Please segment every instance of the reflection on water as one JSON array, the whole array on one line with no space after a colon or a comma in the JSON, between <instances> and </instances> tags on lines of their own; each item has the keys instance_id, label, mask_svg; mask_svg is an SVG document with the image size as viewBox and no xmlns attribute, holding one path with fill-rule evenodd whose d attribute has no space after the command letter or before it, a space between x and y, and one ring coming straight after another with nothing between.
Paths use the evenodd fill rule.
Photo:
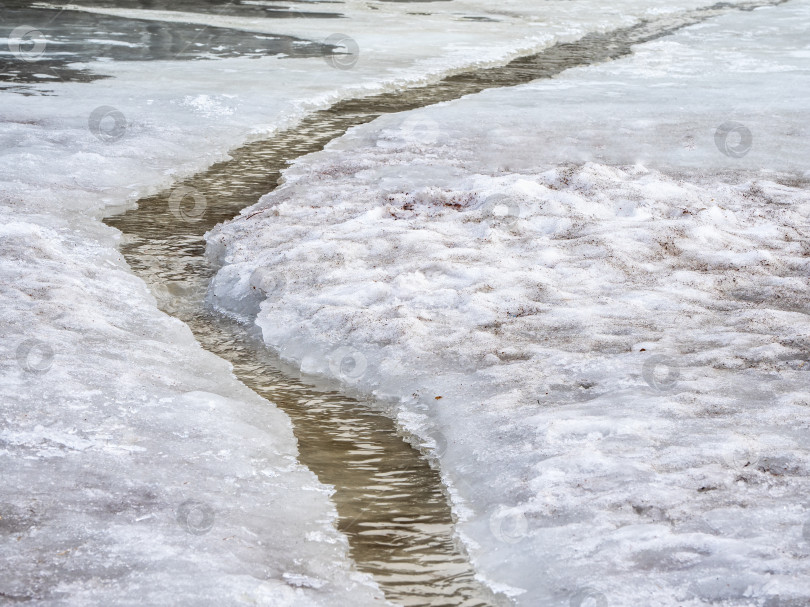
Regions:
<instances>
[{"instance_id":1,"label":"reflection on water","mask_svg":"<svg viewBox=\"0 0 810 607\"><path fill-rule=\"evenodd\" d=\"M288 2L269 0L74 0L69 4L80 7L157 10L204 13L214 15L266 18L341 18L341 14L332 10L322 10L315 8L322 4L330 8L343 4L338 0L292 0ZM3 5L9 8L26 8L36 4L38 0L6 0ZM52 5L63 6L63 2L52 0Z\"/></svg>"},{"instance_id":2,"label":"reflection on water","mask_svg":"<svg viewBox=\"0 0 810 607\"><path fill-rule=\"evenodd\" d=\"M4 6L0 11L0 23L9 30L0 33L4 37L21 24L37 32L23 39L17 55L5 44L0 47L0 82L31 83L62 81L87 82L105 77L84 69L67 67L71 63L100 60L131 61L212 59L242 56L255 57L277 55L292 57L321 57L329 51L329 47L317 42L302 40L288 36L271 35L196 24L177 23L132 19L65 10L30 9L14 10ZM44 41L41 49L36 46L38 40Z\"/></svg>"},{"instance_id":3,"label":"reflection on water","mask_svg":"<svg viewBox=\"0 0 810 607\"><path fill-rule=\"evenodd\" d=\"M477 583L470 565L454 543L450 510L444 498L439 477L422 456L399 437L392 421L369 405L317 386L313 379L298 376L267 351L255 331L209 313L204 304L205 290L214 271L204 256L203 233L217 223L229 219L274 188L281 171L292 159L319 149L352 126L369 121L383 113L408 110L498 86L510 86L542 77L551 77L569 67L602 61L629 53L633 44L662 36L678 28L732 9L720 5L612 32L588 36L577 42L556 45L543 53L516 60L504 67L463 73L430 86L339 103L329 109L312 114L298 126L269 140L252 143L230 153L233 158L179 184L202 192L209 205L196 221L182 221L171 212L168 192L139 201L139 209L106 220L126 234L121 249L132 268L153 288L163 308L188 323L203 346L233 363L235 374L254 390L277 403L291 416L299 443L300 459L325 483L335 485L340 528L349 538L352 556L360 570L372 573L390 600L407 605L496 605L504 602Z\"/></svg>"}]
</instances>

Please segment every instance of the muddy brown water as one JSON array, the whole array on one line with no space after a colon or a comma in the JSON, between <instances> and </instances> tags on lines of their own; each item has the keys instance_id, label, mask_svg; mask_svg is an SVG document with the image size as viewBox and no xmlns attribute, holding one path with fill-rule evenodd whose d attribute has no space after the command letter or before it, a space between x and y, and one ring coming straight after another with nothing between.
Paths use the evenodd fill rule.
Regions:
<instances>
[{"instance_id":1,"label":"muddy brown water","mask_svg":"<svg viewBox=\"0 0 810 607\"><path fill-rule=\"evenodd\" d=\"M468 606L510 604L506 598L495 595L476 580L472 566L455 538L451 513L439 475L426 458L401 437L392 419L376 404L348 396L322 379L300 375L265 348L256 330L210 312L204 302L207 285L215 270L204 255L204 233L218 223L229 220L275 187L283 169L295 158L318 150L352 126L368 122L385 113L405 111L495 87L510 86L557 74L568 68L610 60L630 53L633 46L733 9L727 5L717 5L550 47L544 52L514 60L506 66L458 74L433 85L342 102L306 117L299 125L268 140L252 142L230 153L232 158L174 186L188 186L203 194L208 203L202 216L183 220L173 214L168 201L171 190L139 201L138 208L105 220L124 233L121 250L133 270L149 284L163 309L187 323L203 347L232 362L236 376L257 393L280 406L292 419L302 461L325 483L334 486L340 529L349 539L351 556L360 570L372 574L390 600L403 605Z\"/></svg>"}]
</instances>

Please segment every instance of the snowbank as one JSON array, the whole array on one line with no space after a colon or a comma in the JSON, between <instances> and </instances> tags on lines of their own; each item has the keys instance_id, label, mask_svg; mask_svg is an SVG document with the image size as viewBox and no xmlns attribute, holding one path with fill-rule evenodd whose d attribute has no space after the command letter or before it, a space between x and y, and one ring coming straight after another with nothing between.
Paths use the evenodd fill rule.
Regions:
<instances>
[{"instance_id":1,"label":"snowbank","mask_svg":"<svg viewBox=\"0 0 810 607\"><path fill-rule=\"evenodd\" d=\"M349 388L391 399L400 425L433 449L455 500L460 532L482 577L523 605L596 605L803 604L809 599L810 514L805 503L810 473L807 291L810 196L806 188L808 148L806 112L810 3L796 2L768 10L729 15L638 48L633 57L521 87L490 92L365 124L287 170L284 185L208 236L209 254L222 264L208 295L223 312L251 319L258 291L264 299L256 320L267 344L308 372L337 376Z\"/></svg>"},{"instance_id":2,"label":"snowbank","mask_svg":"<svg viewBox=\"0 0 810 607\"><path fill-rule=\"evenodd\" d=\"M144 284L133 276L115 250L111 229L101 231L96 224L15 211L0 214L0 325L2 329L2 421L0 439L3 481L0 491L0 556L4 563L0 583L4 599L47 604L94 605L212 605L237 604L285 605L384 604L381 593L370 579L351 570L346 539L333 528L338 514L328 500L329 492L310 471L296 463L297 448L288 417L235 380L227 363L201 349L185 325L159 312Z\"/></svg>"}]
</instances>

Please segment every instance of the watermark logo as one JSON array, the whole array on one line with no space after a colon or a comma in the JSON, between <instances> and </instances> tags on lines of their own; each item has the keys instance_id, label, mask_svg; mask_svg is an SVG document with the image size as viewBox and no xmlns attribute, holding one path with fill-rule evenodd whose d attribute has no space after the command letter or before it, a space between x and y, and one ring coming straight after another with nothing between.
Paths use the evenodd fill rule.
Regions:
<instances>
[{"instance_id":1,"label":"watermark logo","mask_svg":"<svg viewBox=\"0 0 810 607\"><path fill-rule=\"evenodd\" d=\"M9 33L8 43L8 47L14 57L20 60L31 62L36 61L44 54L46 46L46 41L40 31L32 27L23 25L17 27Z\"/></svg>"},{"instance_id":2,"label":"watermark logo","mask_svg":"<svg viewBox=\"0 0 810 607\"><path fill-rule=\"evenodd\" d=\"M601 592L592 588L586 587L579 590L570 596L569 603L570 607L608 607L608 602L606 596Z\"/></svg>"},{"instance_id":3,"label":"watermark logo","mask_svg":"<svg viewBox=\"0 0 810 607\"><path fill-rule=\"evenodd\" d=\"M424 144L432 144L438 141L441 129L439 123L434 120L426 118L421 118L417 116L411 116L404 121L401 125L400 130L402 134L402 139L406 142L416 142Z\"/></svg>"},{"instance_id":4,"label":"watermark logo","mask_svg":"<svg viewBox=\"0 0 810 607\"><path fill-rule=\"evenodd\" d=\"M753 139L752 132L746 126L741 123L732 121L728 121L717 127L715 134L715 144L719 151L725 155L734 158L742 158L749 152L752 146Z\"/></svg>"},{"instance_id":5,"label":"watermark logo","mask_svg":"<svg viewBox=\"0 0 810 607\"><path fill-rule=\"evenodd\" d=\"M205 196L195 188L188 186L179 186L174 189L170 195L168 201L168 206L171 213L177 218L186 222L195 222L200 220L204 214L207 206L207 202ZM193 205L189 208L183 204L186 199L190 199Z\"/></svg>"},{"instance_id":6,"label":"watermark logo","mask_svg":"<svg viewBox=\"0 0 810 607\"><path fill-rule=\"evenodd\" d=\"M753 469L760 460L760 455L756 447L754 440L745 436L737 436L733 443L726 445L723 454L723 460L732 470L741 471L745 469Z\"/></svg>"},{"instance_id":7,"label":"watermark logo","mask_svg":"<svg viewBox=\"0 0 810 607\"><path fill-rule=\"evenodd\" d=\"M336 69L347 70L351 69L355 66L359 59L359 45L354 39L345 34L336 33L331 35L324 40L324 44L330 47L329 54L325 55L324 57L328 65Z\"/></svg>"},{"instance_id":8,"label":"watermark logo","mask_svg":"<svg viewBox=\"0 0 810 607\"><path fill-rule=\"evenodd\" d=\"M251 275L249 282L251 288L262 292L267 299L276 299L280 297L285 287L286 283L283 277L279 274L267 268L257 268Z\"/></svg>"},{"instance_id":9,"label":"watermark logo","mask_svg":"<svg viewBox=\"0 0 810 607\"><path fill-rule=\"evenodd\" d=\"M648 385L654 389L660 391L667 391L671 390L675 387L680 376L680 369L678 363L673 358L662 355L653 355L644 362L642 369L642 376Z\"/></svg>"},{"instance_id":10,"label":"watermark logo","mask_svg":"<svg viewBox=\"0 0 810 607\"><path fill-rule=\"evenodd\" d=\"M499 541L510 544L514 544L518 543L524 539L528 532L528 522L525 516L521 510L517 508L510 508L505 506L501 506L491 514L489 522L491 532Z\"/></svg>"},{"instance_id":11,"label":"watermark logo","mask_svg":"<svg viewBox=\"0 0 810 607\"><path fill-rule=\"evenodd\" d=\"M483 209L485 217L502 224L511 226L515 224L520 217L521 213L520 205L512 198L504 194L494 194L489 196L484 200Z\"/></svg>"},{"instance_id":12,"label":"watermark logo","mask_svg":"<svg viewBox=\"0 0 810 607\"><path fill-rule=\"evenodd\" d=\"M107 143L113 143L123 138L127 128L127 122L123 113L117 109L111 106L100 106L93 111L88 120L88 126L91 133L102 142Z\"/></svg>"},{"instance_id":13,"label":"watermark logo","mask_svg":"<svg viewBox=\"0 0 810 607\"><path fill-rule=\"evenodd\" d=\"M152 286L152 291L158 303L158 307L166 313L174 315L178 313L183 307L185 302L192 294L192 290L190 286L183 282L179 281L171 281L164 283L157 283Z\"/></svg>"},{"instance_id":14,"label":"watermark logo","mask_svg":"<svg viewBox=\"0 0 810 607\"><path fill-rule=\"evenodd\" d=\"M443 433L439 432L433 440L433 444L428 447L429 453L434 457L438 459L442 457L446 453L448 444L447 440Z\"/></svg>"},{"instance_id":15,"label":"watermark logo","mask_svg":"<svg viewBox=\"0 0 810 607\"><path fill-rule=\"evenodd\" d=\"M330 369L333 374L342 380L351 383L358 381L364 374L367 368L367 361L365 356L359 351L347 346L336 348L330 355L328 360Z\"/></svg>"},{"instance_id":16,"label":"watermark logo","mask_svg":"<svg viewBox=\"0 0 810 607\"><path fill-rule=\"evenodd\" d=\"M18 363L23 370L29 373L38 374L46 373L52 367L54 355L53 349L49 345L44 342L39 340L29 339L20 343L16 351L16 356Z\"/></svg>"},{"instance_id":17,"label":"watermark logo","mask_svg":"<svg viewBox=\"0 0 810 607\"><path fill-rule=\"evenodd\" d=\"M195 500L185 500L178 508L176 514L176 519L179 525L189 533L195 535L203 535L210 531L214 523L214 513L212 508L205 503Z\"/></svg>"}]
</instances>

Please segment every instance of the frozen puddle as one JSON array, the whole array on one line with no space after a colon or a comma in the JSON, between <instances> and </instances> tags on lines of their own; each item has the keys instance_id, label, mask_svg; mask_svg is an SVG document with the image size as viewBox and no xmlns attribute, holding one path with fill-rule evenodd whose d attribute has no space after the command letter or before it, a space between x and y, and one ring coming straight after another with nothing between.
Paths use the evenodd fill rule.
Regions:
<instances>
[{"instance_id":1,"label":"frozen puddle","mask_svg":"<svg viewBox=\"0 0 810 607\"><path fill-rule=\"evenodd\" d=\"M381 114L408 110L498 86L509 86L556 74L570 67L608 60L631 52L631 45L647 41L733 8L718 5L607 33L590 35L577 42L556 45L543 53L514 61L503 68L482 70L452 77L432 86L341 103L305 118L302 124L269 140L250 144L232 153L232 160L217 165L162 194L141 200L137 210L106 220L125 234L121 249L133 270L150 285L164 310L188 323L203 347L232 362L236 376L257 393L278 404L293 419L302 463L316 473L321 481L335 486L334 498L340 517L339 528L349 539L352 557L360 570L372 574L390 600L403 605L495 605L505 602L475 580L474 572L455 539L451 513L438 475L419 452L402 440L393 421L373 403L364 403L334 390L317 378L297 375L266 350L254 329L212 313L205 300L208 283L215 271L205 256L203 234L217 223L228 220L275 187L281 172L291 160L319 149L352 126L372 120Z\"/></svg>"}]
</instances>

